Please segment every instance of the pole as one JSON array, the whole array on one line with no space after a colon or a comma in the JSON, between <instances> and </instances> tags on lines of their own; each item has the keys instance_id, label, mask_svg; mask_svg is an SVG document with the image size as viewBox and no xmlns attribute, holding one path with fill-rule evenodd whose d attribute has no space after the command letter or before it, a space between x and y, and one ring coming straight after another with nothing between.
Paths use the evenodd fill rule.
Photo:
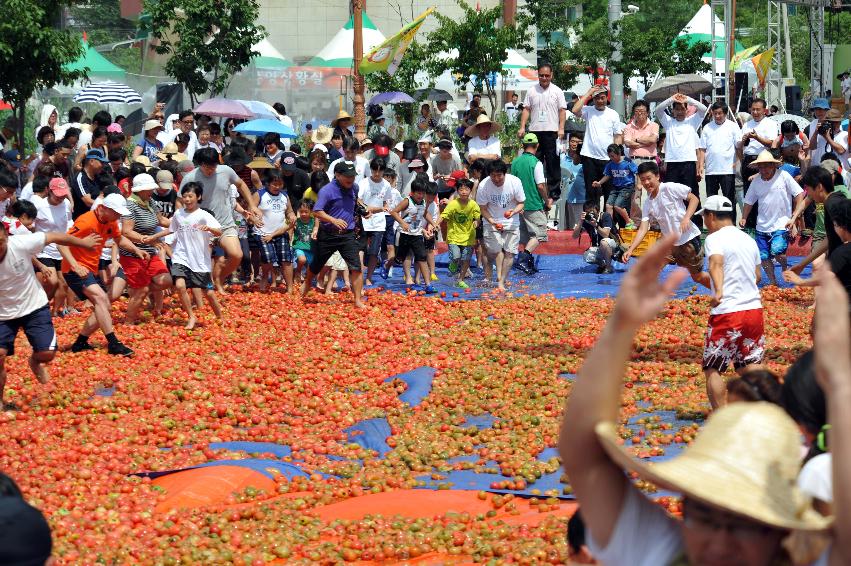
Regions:
<instances>
[{"instance_id":1,"label":"pole","mask_svg":"<svg viewBox=\"0 0 851 566\"><path fill-rule=\"evenodd\" d=\"M617 24L621 19L621 0L609 0L608 5L608 15L609 25L611 32L616 39L614 45L614 50L612 56L612 61L616 66L621 60L621 43L619 37L619 32L616 30ZM611 72L610 79L611 107L617 112L619 116L624 116L624 94L623 75L618 72Z\"/></svg>"},{"instance_id":2,"label":"pole","mask_svg":"<svg viewBox=\"0 0 851 566\"><path fill-rule=\"evenodd\" d=\"M782 27L784 40L784 49L786 73L785 76L786 79L794 79L793 66L789 28L788 15L788 6L785 2L781 4ZM792 84L791 82L786 84Z\"/></svg>"},{"instance_id":3,"label":"pole","mask_svg":"<svg viewBox=\"0 0 851 566\"><path fill-rule=\"evenodd\" d=\"M354 38L353 45L354 65L353 86L354 96L353 95L354 113L355 137L359 140L366 138L365 109L365 84L363 76L360 74L359 69L363 56L363 41L362 24L363 0L352 0L354 24Z\"/></svg>"},{"instance_id":4,"label":"pole","mask_svg":"<svg viewBox=\"0 0 851 566\"><path fill-rule=\"evenodd\" d=\"M503 24L506 26L513 26L515 23L517 7L517 0L503 0ZM515 92L511 89L505 89L505 82L503 79L502 98L501 104L504 106Z\"/></svg>"},{"instance_id":5,"label":"pole","mask_svg":"<svg viewBox=\"0 0 851 566\"><path fill-rule=\"evenodd\" d=\"M727 32L730 38L727 51L725 55L727 62L727 71L728 75L727 79L727 103L730 104L730 101L734 101L736 107L730 108L734 115L738 114L739 102L736 98L735 92L735 71L731 68L730 61L735 50L735 36L736 14L736 0L731 0L731 4L729 12L730 22Z\"/></svg>"}]
</instances>

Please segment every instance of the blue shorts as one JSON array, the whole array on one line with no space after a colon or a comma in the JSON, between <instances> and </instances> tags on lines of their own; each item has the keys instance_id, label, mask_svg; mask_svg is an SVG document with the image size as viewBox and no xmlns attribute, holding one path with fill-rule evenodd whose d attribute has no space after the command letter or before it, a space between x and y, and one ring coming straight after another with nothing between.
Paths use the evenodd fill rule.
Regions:
<instances>
[{"instance_id":1,"label":"blue shorts","mask_svg":"<svg viewBox=\"0 0 851 566\"><path fill-rule=\"evenodd\" d=\"M630 186L626 187L615 187L610 193L606 205L625 209L629 210L634 192L634 186Z\"/></svg>"},{"instance_id":2,"label":"blue shorts","mask_svg":"<svg viewBox=\"0 0 851 566\"><path fill-rule=\"evenodd\" d=\"M776 256L785 254L788 247L788 234L787 230L779 230L769 233L756 231L756 241L759 251L761 260L763 261Z\"/></svg>"},{"instance_id":3,"label":"blue shorts","mask_svg":"<svg viewBox=\"0 0 851 566\"><path fill-rule=\"evenodd\" d=\"M49 306L46 305L26 315L15 319L0 321L0 349L5 350L8 355L13 355L15 338L19 330L22 328L34 352L55 351L57 347L57 337L52 322Z\"/></svg>"},{"instance_id":4,"label":"blue shorts","mask_svg":"<svg viewBox=\"0 0 851 566\"><path fill-rule=\"evenodd\" d=\"M84 292L85 288L95 285L99 286L105 291L107 290L105 285L98 275L91 272L88 272L86 276L82 278L75 273L73 270L62 274L69 288L82 300L86 299L87 297Z\"/></svg>"},{"instance_id":5,"label":"blue shorts","mask_svg":"<svg viewBox=\"0 0 851 566\"><path fill-rule=\"evenodd\" d=\"M388 215L386 217L386 227L384 235L384 244L388 246L395 246L396 244L395 219Z\"/></svg>"},{"instance_id":6,"label":"blue shorts","mask_svg":"<svg viewBox=\"0 0 851 566\"><path fill-rule=\"evenodd\" d=\"M294 249L294 255L295 261L302 257L305 258L307 266L311 263L313 258L313 254L310 250Z\"/></svg>"},{"instance_id":7,"label":"blue shorts","mask_svg":"<svg viewBox=\"0 0 851 566\"><path fill-rule=\"evenodd\" d=\"M261 245L260 252L262 264L270 264L276 267L280 267L284 263L292 263L293 259L293 253L291 248L288 234L284 234L264 243L261 238Z\"/></svg>"},{"instance_id":8,"label":"blue shorts","mask_svg":"<svg viewBox=\"0 0 851 566\"><path fill-rule=\"evenodd\" d=\"M367 238L368 244L366 255L376 257L380 256L382 244L386 236L386 231L367 231L361 236Z\"/></svg>"},{"instance_id":9,"label":"blue shorts","mask_svg":"<svg viewBox=\"0 0 851 566\"><path fill-rule=\"evenodd\" d=\"M453 261L470 261L472 257L473 251L473 246L462 246L454 244L450 244L448 245L450 257Z\"/></svg>"}]
</instances>

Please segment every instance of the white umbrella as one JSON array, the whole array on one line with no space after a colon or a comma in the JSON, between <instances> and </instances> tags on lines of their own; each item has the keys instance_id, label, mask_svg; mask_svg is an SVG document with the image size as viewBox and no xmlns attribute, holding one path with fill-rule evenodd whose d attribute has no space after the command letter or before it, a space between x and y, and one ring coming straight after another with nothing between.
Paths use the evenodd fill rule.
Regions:
<instances>
[{"instance_id":1,"label":"white umbrella","mask_svg":"<svg viewBox=\"0 0 851 566\"><path fill-rule=\"evenodd\" d=\"M92 83L82 88L72 99L76 102L81 103L87 102L101 104L141 104L142 100L141 95L128 86L117 82L108 81L100 83Z\"/></svg>"},{"instance_id":2,"label":"white umbrella","mask_svg":"<svg viewBox=\"0 0 851 566\"><path fill-rule=\"evenodd\" d=\"M781 123L787 120L791 120L797 124L800 130L804 130L810 125L810 120L805 117L792 114L779 114L768 117L777 122Z\"/></svg>"}]
</instances>

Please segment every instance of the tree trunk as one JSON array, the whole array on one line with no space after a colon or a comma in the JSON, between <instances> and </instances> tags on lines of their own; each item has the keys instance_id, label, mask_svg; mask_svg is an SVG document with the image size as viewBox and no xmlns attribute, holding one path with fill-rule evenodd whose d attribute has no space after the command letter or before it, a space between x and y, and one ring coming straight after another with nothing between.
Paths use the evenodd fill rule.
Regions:
<instances>
[{"instance_id":1,"label":"tree trunk","mask_svg":"<svg viewBox=\"0 0 851 566\"><path fill-rule=\"evenodd\" d=\"M13 116L17 118L16 131L17 135L16 146L23 156L25 149L25 128L26 106L26 99L21 98L16 101L14 110L13 111Z\"/></svg>"}]
</instances>

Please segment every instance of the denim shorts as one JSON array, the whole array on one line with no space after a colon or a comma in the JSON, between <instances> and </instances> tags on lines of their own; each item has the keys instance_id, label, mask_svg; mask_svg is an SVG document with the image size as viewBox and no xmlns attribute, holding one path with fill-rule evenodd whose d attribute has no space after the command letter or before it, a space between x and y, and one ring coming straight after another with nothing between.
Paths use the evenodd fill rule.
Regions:
<instances>
[{"instance_id":1,"label":"denim shorts","mask_svg":"<svg viewBox=\"0 0 851 566\"><path fill-rule=\"evenodd\" d=\"M756 240L761 260L766 260L776 256L785 254L788 247L788 234L787 230L779 230L769 233L756 231Z\"/></svg>"},{"instance_id":2,"label":"denim shorts","mask_svg":"<svg viewBox=\"0 0 851 566\"><path fill-rule=\"evenodd\" d=\"M473 246L462 246L454 244L449 244L448 246L451 259L454 261L467 261L471 260L473 252Z\"/></svg>"},{"instance_id":3,"label":"denim shorts","mask_svg":"<svg viewBox=\"0 0 851 566\"><path fill-rule=\"evenodd\" d=\"M616 187L612 190L606 203L609 206L621 208L628 210L630 209L632 198L635 190L633 186L627 187Z\"/></svg>"}]
</instances>

